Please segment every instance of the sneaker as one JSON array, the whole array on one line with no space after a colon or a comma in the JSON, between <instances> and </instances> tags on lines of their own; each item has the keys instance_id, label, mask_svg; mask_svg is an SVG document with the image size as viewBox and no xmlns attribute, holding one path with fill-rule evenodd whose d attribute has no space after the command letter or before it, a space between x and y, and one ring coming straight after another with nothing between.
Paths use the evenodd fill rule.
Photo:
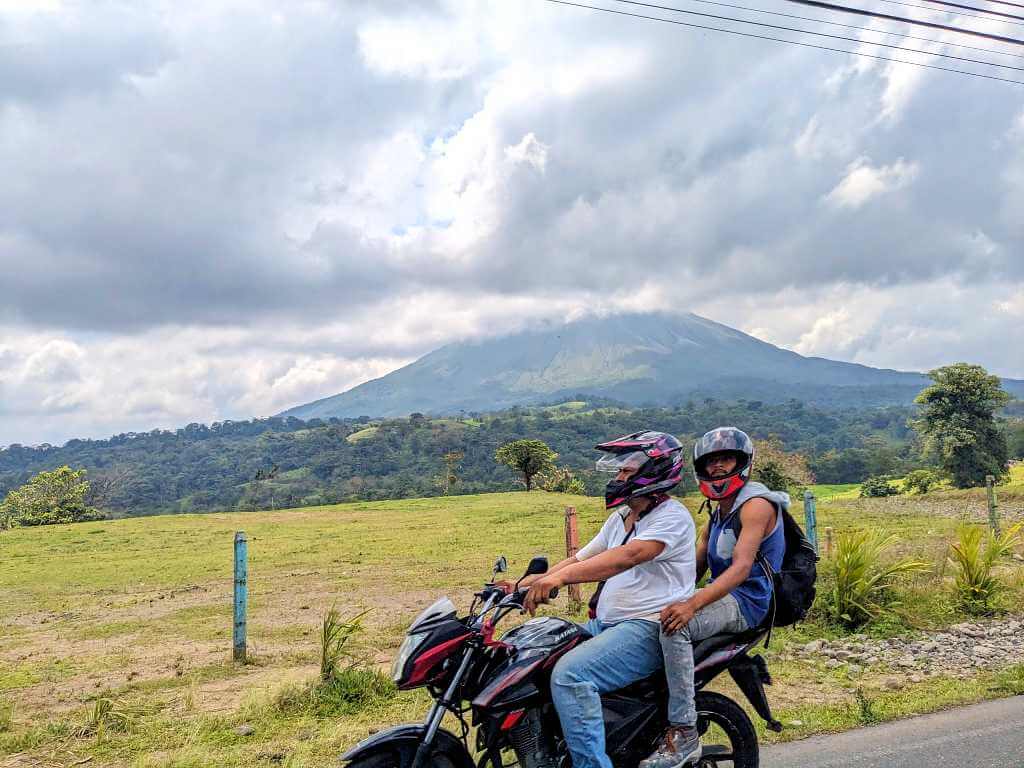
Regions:
<instances>
[{"instance_id":1,"label":"sneaker","mask_svg":"<svg viewBox=\"0 0 1024 768\"><path fill-rule=\"evenodd\" d=\"M672 726L667 729L660 742L656 751L647 758L639 763L638 768L681 768L694 763L701 757L702 751L699 734L695 726Z\"/></svg>"}]
</instances>

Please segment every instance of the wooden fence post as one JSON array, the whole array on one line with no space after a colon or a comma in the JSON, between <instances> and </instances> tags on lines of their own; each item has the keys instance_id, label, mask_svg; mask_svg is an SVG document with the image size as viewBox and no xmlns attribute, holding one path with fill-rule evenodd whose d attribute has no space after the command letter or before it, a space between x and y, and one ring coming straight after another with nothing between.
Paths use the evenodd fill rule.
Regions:
<instances>
[{"instance_id":1,"label":"wooden fence post","mask_svg":"<svg viewBox=\"0 0 1024 768\"><path fill-rule=\"evenodd\" d=\"M804 497L804 506L806 526L806 534L812 545L816 553L819 551L818 543L816 513L816 504L814 494L809 490L805 490Z\"/></svg>"},{"instance_id":2,"label":"wooden fence post","mask_svg":"<svg viewBox=\"0 0 1024 768\"><path fill-rule=\"evenodd\" d=\"M825 555L826 558L831 558L833 549L833 527L826 527L824 530L825 537L824 541Z\"/></svg>"},{"instance_id":3,"label":"wooden fence post","mask_svg":"<svg viewBox=\"0 0 1024 768\"><path fill-rule=\"evenodd\" d=\"M244 532L235 532L234 543L234 615L233 638L233 660L237 662L246 662L247 599L248 595L247 578L247 538Z\"/></svg>"},{"instance_id":4,"label":"wooden fence post","mask_svg":"<svg viewBox=\"0 0 1024 768\"><path fill-rule=\"evenodd\" d=\"M995 478L991 475L986 475L986 484L988 507L989 525L994 535L998 537L1000 534L994 485Z\"/></svg>"},{"instance_id":5,"label":"wooden fence post","mask_svg":"<svg viewBox=\"0 0 1024 768\"><path fill-rule=\"evenodd\" d=\"M577 520L577 513L575 507L569 506L565 510L565 531L566 557L570 558L577 554L579 547ZM582 602L581 589L580 584L572 584L568 586L570 601L570 610L574 612L578 610Z\"/></svg>"}]
</instances>

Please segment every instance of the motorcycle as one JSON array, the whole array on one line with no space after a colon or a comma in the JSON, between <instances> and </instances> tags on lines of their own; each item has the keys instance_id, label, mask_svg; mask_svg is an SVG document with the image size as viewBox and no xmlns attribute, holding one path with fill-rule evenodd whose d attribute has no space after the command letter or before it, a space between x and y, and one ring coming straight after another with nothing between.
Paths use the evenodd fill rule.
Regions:
<instances>
[{"instance_id":1,"label":"motorcycle","mask_svg":"<svg viewBox=\"0 0 1024 768\"><path fill-rule=\"evenodd\" d=\"M548 571L548 559L536 556L511 592L493 581L508 568L504 556L496 561L491 580L475 595L467 616L458 617L456 607L447 597L437 600L413 621L393 663L393 678L400 691L425 686L434 700L424 722L399 725L377 732L342 755L349 768L546 768L571 768L571 761L549 691L550 670L566 652L592 637L582 626L553 616L535 617L495 638L496 625L508 615L522 611L527 589L517 589L523 577ZM694 644L696 706L703 747L696 768L758 768L759 748L755 727L742 707L724 694L702 690L723 671L727 671L758 714L773 731L782 727L772 716L763 685L772 683L763 657L749 653L770 630L761 628L743 633L712 637ZM607 752L616 768L633 768L653 751L666 726L667 689L664 674L660 673L602 697ZM447 713L453 714L461 727L458 735L439 726ZM475 762L470 745L471 727L475 727Z\"/></svg>"}]
</instances>

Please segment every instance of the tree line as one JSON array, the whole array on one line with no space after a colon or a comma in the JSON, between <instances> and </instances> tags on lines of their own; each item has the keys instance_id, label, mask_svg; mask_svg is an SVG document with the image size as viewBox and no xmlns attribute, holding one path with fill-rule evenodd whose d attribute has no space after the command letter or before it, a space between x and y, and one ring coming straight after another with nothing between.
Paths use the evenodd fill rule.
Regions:
<instances>
[{"instance_id":1,"label":"tree line","mask_svg":"<svg viewBox=\"0 0 1024 768\"><path fill-rule=\"evenodd\" d=\"M62 446L10 446L0 450L0 500L39 473L66 466L87 471L89 483L81 504L119 515L280 508L352 501L502 491L523 487L515 470L494 461L499 448L518 440L539 440L559 455L542 487L599 493L606 479L592 471L596 442L649 427L689 439L723 423L740 426L759 440L762 453L774 445L778 468L825 483L859 482L876 475L902 475L920 467L973 466L969 473L1004 465L1010 456L1024 457L1024 421L995 419L995 412L1007 405L997 380L975 366L948 366L933 384L943 392L923 392L917 407L895 406L862 410L828 410L793 400L777 404L753 400L684 402L674 407L631 408L583 396L574 402L436 419L419 414L397 419L320 419L268 418L118 435L106 440L73 440ZM979 443L964 436L973 430L984 437ZM784 457L799 455L799 467Z\"/></svg>"}]
</instances>

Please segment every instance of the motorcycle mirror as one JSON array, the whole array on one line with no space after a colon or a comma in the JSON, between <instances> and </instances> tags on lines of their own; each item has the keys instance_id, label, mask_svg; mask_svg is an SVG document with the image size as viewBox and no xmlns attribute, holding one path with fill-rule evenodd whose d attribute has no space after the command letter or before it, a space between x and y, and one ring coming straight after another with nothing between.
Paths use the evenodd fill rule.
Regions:
<instances>
[{"instance_id":1,"label":"motorcycle mirror","mask_svg":"<svg viewBox=\"0 0 1024 768\"><path fill-rule=\"evenodd\" d=\"M525 576L547 573L548 569L548 559L544 556L537 556L532 558L524 575Z\"/></svg>"},{"instance_id":2,"label":"motorcycle mirror","mask_svg":"<svg viewBox=\"0 0 1024 768\"><path fill-rule=\"evenodd\" d=\"M507 558L503 555L498 557L494 565L493 570L493 575L496 576L500 573L506 573L508 569Z\"/></svg>"}]
</instances>

